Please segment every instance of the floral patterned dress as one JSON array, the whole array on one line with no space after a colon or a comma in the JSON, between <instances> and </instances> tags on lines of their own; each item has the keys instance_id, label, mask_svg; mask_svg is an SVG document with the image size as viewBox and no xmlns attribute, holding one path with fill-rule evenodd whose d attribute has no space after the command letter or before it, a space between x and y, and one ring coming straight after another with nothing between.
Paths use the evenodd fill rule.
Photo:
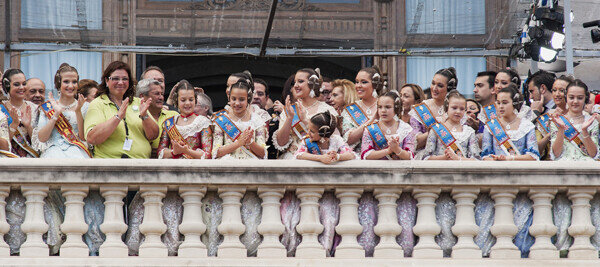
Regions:
<instances>
[{"instance_id":1,"label":"floral patterned dress","mask_svg":"<svg viewBox=\"0 0 600 267\"><path fill-rule=\"evenodd\" d=\"M268 128L263 118L255 112L253 112L249 121L236 121L232 119L232 122L234 122L241 132L248 128L254 129L254 141L266 150L262 159L267 159L267 150L266 141L268 137ZM213 140L212 157L216 159L218 150L221 147L235 142L225 134L219 126L215 124L214 129ZM245 149L241 147L233 152L220 158L221 159L251 159L256 158L249 149Z\"/></svg>"},{"instance_id":2,"label":"floral patterned dress","mask_svg":"<svg viewBox=\"0 0 600 267\"><path fill-rule=\"evenodd\" d=\"M549 152L551 160L562 160L585 161L590 161L596 158L600 158L598 151L594 158L590 157L586 151L582 151L577 145L571 142L564 138L562 152L557 158L554 154L552 150L552 146L550 146L550 152ZM593 142L598 149L599 141L599 125L598 121L594 120L594 122L588 127L588 131ZM555 123L550 124L551 143L555 142L557 137L558 129ZM582 123L572 125L581 133L581 129ZM584 121L588 120L591 116L585 112L584 117Z\"/></svg>"},{"instance_id":3,"label":"floral patterned dress","mask_svg":"<svg viewBox=\"0 0 600 267\"><path fill-rule=\"evenodd\" d=\"M349 113L346 108L344 108L341 115L342 118L341 133L345 141L348 142L348 138L351 130L360 127L354 120ZM361 146L362 140L361 140L349 145L356 153L361 153ZM367 121L371 119L375 112L372 112L370 115L366 110L362 110L366 113L363 114L367 117ZM359 100L354 103L364 109L365 104L362 103L362 100Z\"/></svg>"},{"instance_id":4,"label":"floral patterned dress","mask_svg":"<svg viewBox=\"0 0 600 267\"><path fill-rule=\"evenodd\" d=\"M349 145L345 142L341 136L337 135L332 135L329 140L329 147L326 149L321 149L321 154L325 154L329 152L330 151L335 151L339 154L342 154L348 152L352 152L352 150ZM305 143L301 142L298 147L297 151L293 154L295 159L300 155L304 153L310 153L307 148Z\"/></svg>"},{"instance_id":5,"label":"floral patterned dress","mask_svg":"<svg viewBox=\"0 0 600 267\"><path fill-rule=\"evenodd\" d=\"M467 158L471 158L480 159L480 154L481 152L475 130L471 127L463 125L461 131L450 131L456 140L456 144L460 147L465 154L466 155L462 155ZM430 130L428 137L426 146L422 155L420 159L427 160L430 156L439 155L444 155L446 147L440 140L434 130Z\"/></svg>"},{"instance_id":6,"label":"floral patterned dress","mask_svg":"<svg viewBox=\"0 0 600 267\"><path fill-rule=\"evenodd\" d=\"M13 138L11 141L11 152L21 157L33 158L34 157L19 145ZM39 110L37 105L32 102L28 101L24 101L24 104L30 107L31 113L31 124L32 128L36 128L36 119L38 115ZM28 144L35 150L36 149L31 142L32 140L31 136L28 135L26 127L21 124L17 128L19 132L23 134L23 136ZM6 101L2 104L6 107L8 107L7 103L5 103L9 101Z\"/></svg>"},{"instance_id":7,"label":"floral patterned dress","mask_svg":"<svg viewBox=\"0 0 600 267\"><path fill-rule=\"evenodd\" d=\"M399 120L399 124L397 129L395 133L390 135L385 135L386 139L389 140L393 137L397 137L401 142L401 148L411 153L411 158L414 154L416 145L416 133L414 129L408 124L401 120ZM369 154L373 151L377 151L384 148L377 148L372 139L368 129L365 129L363 133L361 145L361 159L366 159ZM384 157L383 160L387 159L387 157Z\"/></svg>"},{"instance_id":8,"label":"floral patterned dress","mask_svg":"<svg viewBox=\"0 0 600 267\"><path fill-rule=\"evenodd\" d=\"M9 131L8 119L4 113L0 112L0 139L3 139L7 141L9 146L7 151L10 152L11 148L11 145ZM4 157L0 155L0 158Z\"/></svg>"},{"instance_id":9,"label":"floral patterned dress","mask_svg":"<svg viewBox=\"0 0 600 267\"><path fill-rule=\"evenodd\" d=\"M272 138L273 144L277 150L284 152L284 153L280 155L279 159L294 159L294 154L298 149L299 145L302 140L292 131L290 131L290 136L288 142L282 146L279 145L277 141L277 136L279 132L284 125L287 118L286 112L282 112L280 115L279 129L274 132ZM329 111L333 116L338 116L338 114L334 108L327 104L319 101L317 108L315 112L309 114L307 110L305 115L308 120L313 116L317 114L322 112Z\"/></svg>"},{"instance_id":10,"label":"floral patterned dress","mask_svg":"<svg viewBox=\"0 0 600 267\"><path fill-rule=\"evenodd\" d=\"M196 116L193 122L185 126L175 125L175 126L186 142L193 150L198 151L202 150L204 153L201 159L210 159L213 142L212 138L211 121L207 118L203 116ZM168 134L166 127L163 127L163 131L161 135L160 143L158 149L158 158L160 159L164 158L165 148L173 149L172 148L171 140ZM173 157L177 159L182 158L182 155L176 155ZM180 115L176 115L174 121L176 122Z\"/></svg>"},{"instance_id":11,"label":"floral patterned dress","mask_svg":"<svg viewBox=\"0 0 600 267\"><path fill-rule=\"evenodd\" d=\"M521 121L517 129L511 130L506 130L506 134L509 136L515 147L519 151L521 155L531 155L535 160L539 160L540 156L535 131L535 126L532 122L522 118ZM491 155L502 155L509 156L502 149L491 133L487 126L483 134L481 158Z\"/></svg>"}]
</instances>

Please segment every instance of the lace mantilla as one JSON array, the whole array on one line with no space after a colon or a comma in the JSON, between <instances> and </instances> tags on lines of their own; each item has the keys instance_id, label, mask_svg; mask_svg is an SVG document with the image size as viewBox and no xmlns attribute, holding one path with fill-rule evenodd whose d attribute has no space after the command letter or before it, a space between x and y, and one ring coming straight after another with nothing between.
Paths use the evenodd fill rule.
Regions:
<instances>
[{"instance_id":1,"label":"lace mantilla","mask_svg":"<svg viewBox=\"0 0 600 267\"><path fill-rule=\"evenodd\" d=\"M506 132L510 138L514 141L519 140L528 134L531 130L535 130L535 125L529 121L525 119L521 118L520 125L519 123L518 129L514 130L507 130Z\"/></svg>"},{"instance_id":2,"label":"lace mantilla","mask_svg":"<svg viewBox=\"0 0 600 267\"><path fill-rule=\"evenodd\" d=\"M210 126L212 122L207 118L203 116L197 115L193 122L188 125L183 126L177 125L176 124L177 129L181 135L185 138L194 135L199 132L206 128L210 127ZM176 115L175 122L180 116L181 115Z\"/></svg>"}]
</instances>

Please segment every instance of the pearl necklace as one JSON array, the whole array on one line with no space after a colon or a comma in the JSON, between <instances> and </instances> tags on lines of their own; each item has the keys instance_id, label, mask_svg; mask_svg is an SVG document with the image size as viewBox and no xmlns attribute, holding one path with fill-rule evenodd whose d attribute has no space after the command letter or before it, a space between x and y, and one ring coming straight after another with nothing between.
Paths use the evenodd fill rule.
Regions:
<instances>
[{"instance_id":1,"label":"pearl necklace","mask_svg":"<svg viewBox=\"0 0 600 267\"><path fill-rule=\"evenodd\" d=\"M506 129L509 130L511 129L511 124L515 122L518 118L518 116L514 116L516 117L510 122L507 122Z\"/></svg>"},{"instance_id":2,"label":"pearl necklace","mask_svg":"<svg viewBox=\"0 0 600 267\"><path fill-rule=\"evenodd\" d=\"M436 107L437 108L437 112L438 116L442 116L444 114L444 110L443 107L441 107L436 104L435 105L435 101L432 101L432 105Z\"/></svg>"},{"instance_id":3,"label":"pearl necklace","mask_svg":"<svg viewBox=\"0 0 600 267\"><path fill-rule=\"evenodd\" d=\"M182 121L186 122L188 121L188 117L189 117L193 115L197 115L197 114L193 112L187 115L180 115L180 117L184 120Z\"/></svg>"},{"instance_id":4,"label":"pearl necklace","mask_svg":"<svg viewBox=\"0 0 600 267\"><path fill-rule=\"evenodd\" d=\"M14 106L9 100L8 102L13 108L17 109L17 114L20 119L22 115L21 109L25 103L25 100L23 100L22 104L18 107Z\"/></svg>"},{"instance_id":5,"label":"pearl necklace","mask_svg":"<svg viewBox=\"0 0 600 267\"><path fill-rule=\"evenodd\" d=\"M575 121L581 119L579 118L583 118L584 116L582 113L580 116L569 118L569 120L571 123L572 124L576 124Z\"/></svg>"},{"instance_id":6,"label":"pearl necklace","mask_svg":"<svg viewBox=\"0 0 600 267\"><path fill-rule=\"evenodd\" d=\"M361 101L361 102L365 108L365 111L367 115L371 115L372 114L372 110L371 110L377 103L377 101L370 106L367 107L365 103L363 102L365 101Z\"/></svg>"},{"instance_id":7,"label":"pearl necklace","mask_svg":"<svg viewBox=\"0 0 600 267\"><path fill-rule=\"evenodd\" d=\"M381 126L384 126L386 128L385 133L388 135L392 134L391 127L392 129L395 123L395 121L391 124L393 125L388 127L389 126L385 125L385 123L381 122Z\"/></svg>"},{"instance_id":8,"label":"pearl necklace","mask_svg":"<svg viewBox=\"0 0 600 267\"><path fill-rule=\"evenodd\" d=\"M248 114L248 110L247 109L242 117L238 117L235 113L232 112L232 115L236 118L236 122L238 122L243 121L244 117L245 119Z\"/></svg>"}]
</instances>

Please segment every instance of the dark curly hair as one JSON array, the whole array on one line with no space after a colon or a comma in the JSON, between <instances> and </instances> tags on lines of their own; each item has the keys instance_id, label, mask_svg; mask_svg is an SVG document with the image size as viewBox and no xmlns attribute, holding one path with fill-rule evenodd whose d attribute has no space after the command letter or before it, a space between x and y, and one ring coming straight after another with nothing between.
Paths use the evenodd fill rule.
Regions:
<instances>
[{"instance_id":1,"label":"dark curly hair","mask_svg":"<svg viewBox=\"0 0 600 267\"><path fill-rule=\"evenodd\" d=\"M135 94L135 90L137 82L136 81L132 74L130 66L126 63L121 61L112 61L106 68L103 73L102 77L102 81L98 88L97 97L105 93L108 97L109 91L108 87L107 82L111 74L117 70L124 70L128 73L129 85L124 95L123 94L123 99L129 97L129 101L130 105L133 102Z\"/></svg>"},{"instance_id":2,"label":"dark curly hair","mask_svg":"<svg viewBox=\"0 0 600 267\"><path fill-rule=\"evenodd\" d=\"M335 131L337 126L338 119L334 116L328 111L320 113L313 116L310 120L310 122L317 126L318 130L318 135L323 138L330 138Z\"/></svg>"}]
</instances>

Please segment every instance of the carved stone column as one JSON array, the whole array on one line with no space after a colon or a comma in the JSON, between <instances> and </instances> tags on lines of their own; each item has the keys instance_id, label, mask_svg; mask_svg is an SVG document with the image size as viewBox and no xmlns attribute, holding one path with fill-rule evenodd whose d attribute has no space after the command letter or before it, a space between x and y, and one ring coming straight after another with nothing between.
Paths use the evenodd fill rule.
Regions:
<instances>
[{"instance_id":1,"label":"carved stone column","mask_svg":"<svg viewBox=\"0 0 600 267\"><path fill-rule=\"evenodd\" d=\"M145 241L139 246L139 257L168 257L168 251L166 245L162 243L160 236L165 233L167 229L166 225L163 220L162 213L162 200L165 196L167 191L167 186L141 186L140 189L141 195L144 200L144 215L143 220L139 227L141 233L145 235Z\"/></svg>"},{"instance_id":2,"label":"carved stone column","mask_svg":"<svg viewBox=\"0 0 600 267\"><path fill-rule=\"evenodd\" d=\"M380 237L380 243L375 247L374 256L376 258L400 258L404 257L404 252L401 246L396 242L396 238L402 231L402 227L398 224L397 208L397 204L396 202L402 192L402 189L396 188L377 188L373 191L375 196L379 202L378 207L378 220L377 224L374 228L374 232Z\"/></svg>"},{"instance_id":3,"label":"carved stone column","mask_svg":"<svg viewBox=\"0 0 600 267\"><path fill-rule=\"evenodd\" d=\"M557 227L553 224L552 204L551 202L557 192L557 189L547 188L530 188L529 196L534 203L533 206L533 221L531 226L529 229L530 234L535 237L535 242L530 249L529 258L536 259L559 259L559 252L551 241L551 237L555 235L557 231Z\"/></svg>"},{"instance_id":4,"label":"carved stone column","mask_svg":"<svg viewBox=\"0 0 600 267\"><path fill-rule=\"evenodd\" d=\"M87 195L89 190L89 186L62 186L61 191L63 196L66 200L65 205L65 214L64 221L60 226L61 231L68 237L62 245L60 249L60 257L87 257L89 254L88 246L82 241L82 237L88 230L88 226L85 222L83 207L84 207L84 199Z\"/></svg>"},{"instance_id":5,"label":"carved stone column","mask_svg":"<svg viewBox=\"0 0 600 267\"><path fill-rule=\"evenodd\" d=\"M462 188L458 187L452 189L452 195L456 202L456 217L455 224L452 228L452 232L458 237L458 241L452 249L452 258L473 259L482 258L482 253L478 246L474 242L473 238L477 235L478 227L475 222L474 202L480 190L477 188L470 188L466 187Z\"/></svg>"},{"instance_id":6,"label":"carved stone column","mask_svg":"<svg viewBox=\"0 0 600 267\"><path fill-rule=\"evenodd\" d=\"M441 227L437 224L435 212L435 201L438 197L441 191L441 188L415 188L413 191L413 195L417 201L417 220L415 225L413 228L413 232L419 237L419 241L414 248L413 255L414 258L443 258L443 252L438 244L435 242L434 237L440 233Z\"/></svg>"},{"instance_id":7,"label":"carved stone column","mask_svg":"<svg viewBox=\"0 0 600 267\"><path fill-rule=\"evenodd\" d=\"M262 201L262 213L261 222L257 229L260 234L263 235L263 242L258 246L257 257L260 258L285 258L287 253L285 248L279 240L279 236L284 233L285 228L281 221L280 208L280 200L283 196L286 188L280 187L258 187L258 194Z\"/></svg>"},{"instance_id":8,"label":"carved stone column","mask_svg":"<svg viewBox=\"0 0 600 267\"><path fill-rule=\"evenodd\" d=\"M361 196L363 189L357 188L336 188L336 195L340 202L340 217L338 225L335 228L336 232L342 236L342 239L340 243L337 247L335 253L335 258L365 258L365 251L358 243L357 236L361 234L363 230L363 226L359 223L358 214L358 200Z\"/></svg>"},{"instance_id":9,"label":"carved stone column","mask_svg":"<svg viewBox=\"0 0 600 267\"><path fill-rule=\"evenodd\" d=\"M123 206L124 205L123 200L127 193L127 186L100 186L100 192L105 201L104 203L105 207L104 221L100 226L100 230L106 235L106 239L99 249L99 257L128 257L128 249L121 239L122 234L127 231L127 226L124 221Z\"/></svg>"},{"instance_id":10,"label":"carved stone column","mask_svg":"<svg viewBox=\"0 0 600 267\"><path fill-rule=\"evenodd\" d=\"M492 188L490 194L495 202L495 210L494 223L490 230L490 231L497 239L496 244L491 249L490 258L504 259L505 258L520 258L521 255L519 249L513 244L512 240L518 231L518 229L514 222L513 210L513 202L519 189L513 188Z\"/></svg>"},{"instance_id":11,"label":"carved stone column","mask_svg":"<svg viewBox=\"0 0 600 267\"><path fill-rule=\"evenodd\" d=\"M26 199L26 208L25 219L21 227L22 231L27 235L26 241L21 245L20 252L20 257L45 257L49 256L49 251L48 246L43 242L42 235L47 232L49 227L45 221L43 210L44 204L44 200L49 190L49 186L35 185L21 186L22 193Z\"/></svg>"},{"instance_id":12,"label":"carved stone column","mask_svg":"<svg viewBox=\"0 0 600 267\"><path fill-rule=\"evenodd\" d=\"M233 258L245 258L247 255L247 251L245 247L241 242L239 238L245 231L245 226L242 222L240 209L241 205L241 199L246 191L245 187L225 187L218 189L219 196L223 201L223 215L221 224L218 227L218 232L224 236L224 241L219 245L217 255L218 257Z\"/></svg>"},{"instance_id":13,"label":"carved stone column","mask_svg":"<svg viewBox=\"0 0 600 267\"><path fill-rule=\"evenodd\" d=\"M595 227L591 224L590 205L590 201L596 192L596 189L590 188L572 188L568 190L568 196L572 203L572 216L571 225L568 229L569 234L575 238L572 246L569 249L568 257L575 259L598 259L598 253L595 248L590 242L590 238L595 232Z\"/></svg>"},{"instance_id":14,"label":"carved stone column","mask_svg":"<svg viewBox=\"0 0 600 267\"><path fill-rule=\"evenodd\" d=\"M8 196L10 192L10 186L0 186L0 236L4 236L9 231L10 227L7 221L6 214L6 202L5 200ZM2 237L0 240L0 257L10 257L10 249L7 243L6 243Z\"/></svg>"},{"instance_id":15,"label":"carved stone column","mask_svg":"<svg viewBox=\"0 0 600 267\"><path fill-rule=\"evenodd\" d=\"M302 241L296 250L296 258L326 258L326 250L318 241L317 237L323 231L324 227L320 222L319 218L318 201L321 197L324 191L324 187L307 187L305 188L298 188L296 191L297 196L301 201L301 216L299 224L296 227L297 232L302 235Z\"/></svg>"},{"instance_id":16,"label":"carved stone column","mask_svg":"<svg viewBox=\"0 0 600 267\"><path fill-rule=\"evenodd\" d=\"M182 222L178 228L180 233L184 235L185 239L179 247L178 252L178 257L191 257L200 258L207 257L207 247L201 242L200 237L206 230L206 226L202 219L202 203L201 201L206 192L206 187L202 186L180 186L179 191L180 195L183 199L183 215Z\"/></svg>"}]
</instances>

